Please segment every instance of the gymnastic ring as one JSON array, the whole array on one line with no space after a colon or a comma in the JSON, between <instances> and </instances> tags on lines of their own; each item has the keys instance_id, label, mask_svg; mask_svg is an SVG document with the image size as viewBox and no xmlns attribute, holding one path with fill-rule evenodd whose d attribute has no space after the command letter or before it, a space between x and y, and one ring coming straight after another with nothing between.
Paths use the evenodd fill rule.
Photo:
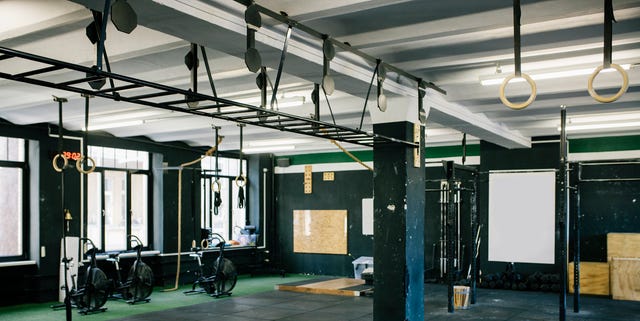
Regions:
<instances>
[{"instance_id":1,"label":"gymnastic ring","mask_svg":"<svg viewBox=\"0 0 640 321\"><path fill-rule=\"evenodd\" d=\"M55 155L52 161L52 165L55 171L58 172L62 172L64 168L68 165L68 159L64 154L60 153L56 155ZM59 157L62 157L63 161L64 161L63 164L62 168L58 167L57 162L57 161Z\"/></svg>"},{"instance_id":2,"label":"gymnastic ring","mask_svg":"<svg viewBox=\"0 0 640 321\"><path fill-rule=\"evenodd\" d=\"M211 183L211 190L215 192L220 192L221 190L221 184L219 180L217 179Z\"/></svg>"},{"instance_id":3,"label":"gymnastic ring","mask_svg":"<svg viewBox=\"0 0 640 321\"><path fill-rule=\"evenodd\" d=\"M202 249L205 249L209 247L209 243L207 239L202 239L200 244Z\"/></svg>"},{"instance_id":4,"label":"gymnastic ring","mask_svg":"<svg viewBox=\"0 0 640 321\"><path fill-rule=\"evenodd\" d=\"M84 174L88 174L93 172L95 170L96 166L94 159L89 156L87 156L81 155L79 159L76 162L76 167L77 171ZM82 165L85 159L89 165L90 162L90 169L88 170L84 170Z\"/></svg>"},{"instance_id":5,"label":"gymnastic ring","mask_svg":"<svg viewBox=\"0 0 640 321\"><path fill-rule=\"evenodd\" d=\"M588 91L591 97L592 97L597 101L603 103L609 103L617 100L627 91L629 82L628 75L627 73L620 65L611 63L610 67L615 69L621 74L623 79L623 83L619 91L615 95L607 97L604 97L597 94L593 87L593 83L596 76L604 69L603 65L598 66L594 71L589 78L588 83Z\"/></svg>"},{"instance_id":6,"label":"gymnastic ring","mask_svg":"<svg viewBox=\"0 0 640 321\"><path fill-rule=\"evenodd\" d=\"M512 109L517 110L523 109L530 105L534 101L536 97L536 93L537 89L535 81L528 75L524 73L521 73L520 77L525 79L529 84L531 88L531 93L529 98L527 101L518 104L510 102L505 95L505 89L508 83L513 79L517 77L514 73L504 79L500 88L500 99L504 105Z\"/></svg>"},{"instance_id":7,"label":"gymnastic ring","mask_svg":"<svg viewBox=\"0 0 640 321\"><path fill-rule=\"evenodd\" d=\"M244 187L246 184L246 180L247 182L246 176L242 175L240 175L236 177L234 181L236 185L236 186L240 187ZM241 182L243 183L240 183Z\"/></svg>"}]
</instances>

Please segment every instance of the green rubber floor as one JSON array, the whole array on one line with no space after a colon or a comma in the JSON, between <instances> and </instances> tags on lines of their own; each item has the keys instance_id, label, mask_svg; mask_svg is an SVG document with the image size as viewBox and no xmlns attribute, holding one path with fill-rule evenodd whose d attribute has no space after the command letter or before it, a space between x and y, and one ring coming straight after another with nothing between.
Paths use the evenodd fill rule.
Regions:
<instances>
[{"instance_id":1,"label":"green rubber floor","mask_svg":"<svg viewBox=\"0 0 640 321\"><path fill-rule=\"evenodd\" d=\"M72 315L74 320L93 321L111 320L139 314L198 304L218 300L227 300L229 297L219 298L213 298L204 294L195 294L185 295L183 292L191 289L191 285L184 285L178 291L162 292L162 288L155 288L149 303L139 303L131 305L119 300L109 300L105 305L108 311L87 315L80 315L75 308ZM0 307L0 321L56 321L65 320L65 309L52 310L50 306L59 302L51 302L38 304L27 304L5 307ZM274 290L275 285L288 282L294 282L316 277L306 275L289 274L284 278L277 276L256 276L252 277L243 275L239 277L231 297L237 297Z\"/></svg>"}]
</instances>

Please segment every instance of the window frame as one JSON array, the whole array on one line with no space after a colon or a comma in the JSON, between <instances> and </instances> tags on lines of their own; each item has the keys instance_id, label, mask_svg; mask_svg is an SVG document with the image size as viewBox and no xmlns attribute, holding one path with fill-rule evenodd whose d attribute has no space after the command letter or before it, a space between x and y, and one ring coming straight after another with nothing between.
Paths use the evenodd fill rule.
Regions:
<instances>
[{"instance_id":1,"label":"window frame","mask_svg":"<svg viewBox=\"0 0 640 321\"><path fill-rule=\"evenodd\" d=\"M100 188L101 192L100 196L101 200L100 209L100 238L101 250L105 250L106 239L105 224L105 171L113 171L124 172L126 175L126 205L125 214L126 218L125 237L131 234L132 221L132 210L131 201L132 197L131 190L131 176L137 174L142 174L147 176L147 227L147 240L143 247L144 251L153 249L152 243L153 237L153 194L152 190L153 182L153 171L151 167L152 153L141 150L134 150L140 152L147 152L148 161L147 159L148 169L136 169L101 166L96 166L94 172L100 173ZM88 235L88 206L89 202L88 191L88 185L85 179L84 190L84 194L87 195L84 199L84 212L82 232L83 235ZM124 240L126 244L126 249L110 250L108 252L132 250L131 242ZM92 145L94 147L121 149L106 146ZM128 151L131 149L123 149L122 150Z\"/></svg>"},{"instance_id":2,"label":"window frame","mask_svg":"<svg viewBox=\"0 0 640 321\"><path fill-rule=\"evenodd\" d=\"M229 173L215 175L214 170L205 168L203 168L199 173L199 184L200 190L198 194L200 198L204 195L202 187L205 183L211 198L213 193L211 189L211 184L216 178L228 180L228 196L221 195L223 202L228 202L229 205L227 209L227 242L233 239L234 227L234 219L233 215L234 207L237 203L234 199L235 195L234 194L235 179L238 175L229 175ZM202 199L200 201L200 229L211 228L213 233L212 220L207 219L209 216L213 217L210 211L213 207L212 199L210 199L209 206L211 208L204 208L206 201ZM248 189L245 185L244 214L245 225L249 215L249 196ZM249 163L246 158L242 158L243 174L246 178L248 174L249 168ZM224 158L227 162L232 161L236 163L240 161L240 158L236 156L220 155L220 158ZM205 226L205 222L209 222L210 226ZM235 168L236 172L239 169ZM215 156L208 156L212 158Z\"/></svg>"},{"instance_id":3,"label":"window frame","mask_svg":"<svg viewBox=\"0 0 640 321\"><path fill-rule=\"evenodd\" d=\"M30 244L29 240L30 210L29 206L30 184L29 155L29 140L19 137L3 136L1 137L21 139L24 144L23 149L24 147L23 161L4 160L0 160L0 167L9 168L18 168L22 170L21 180L22 179L21 199L22 213L21 221L22 223L22 244L21 255L7 256L0 256L0 262L24 261L29 259L29 252Z\"/></svg>"}]
</instances>

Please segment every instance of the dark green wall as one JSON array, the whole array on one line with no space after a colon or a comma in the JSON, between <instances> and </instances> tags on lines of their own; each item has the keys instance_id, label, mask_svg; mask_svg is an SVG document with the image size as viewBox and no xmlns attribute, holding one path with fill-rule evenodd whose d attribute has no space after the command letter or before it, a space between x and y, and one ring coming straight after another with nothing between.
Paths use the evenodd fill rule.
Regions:
<instances>
[{"instance_id":1,"label":"dark green wall","mask_svg":"<svg viewBox=\"0 0 640 321\"><path fill-rule=\"evenodd\" d=\"M280 262L288 272L292 272L331 275L353 276L353 266L351 262L359 256L373 256L373 236L362 236L362 198L372 198L373 191L372 172L365 170L357 171L335 171L335 181L322 181L322 172L313 172L313 194L303 194L303 173L276 175L276 189L277 193L276 204L277 237L278 241L277 249ZM293 253L293 210L347 210L348 222L348 255L310 254Z\"/></svg>"}]
</instances>

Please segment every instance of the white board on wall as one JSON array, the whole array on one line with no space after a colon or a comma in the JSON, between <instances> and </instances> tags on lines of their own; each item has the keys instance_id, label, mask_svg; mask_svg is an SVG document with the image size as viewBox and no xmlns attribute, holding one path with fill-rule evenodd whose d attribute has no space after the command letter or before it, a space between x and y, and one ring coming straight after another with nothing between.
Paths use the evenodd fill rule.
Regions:
<instances>
[{"instance_id":1,"label":"white board on wall","mask_svg":"<svg viewBox=\"0 0 640 321\"><path fill-rule=\"evenodd\" d=\"M374 215L373 202L373 198L362 198L362 235L374 235Z\"/></svg>"},{"instance_id":2,"label":"white board on wall","mask_svg":"<svg viewBox=\"0 0 640 321\"><path fill-rule=\"evenodd\" d=\"M555 260L555 170L543 170L542 171L512 172L490 172L489 178L488 261L553 264Z\"/></svg>"}]
</instances>

